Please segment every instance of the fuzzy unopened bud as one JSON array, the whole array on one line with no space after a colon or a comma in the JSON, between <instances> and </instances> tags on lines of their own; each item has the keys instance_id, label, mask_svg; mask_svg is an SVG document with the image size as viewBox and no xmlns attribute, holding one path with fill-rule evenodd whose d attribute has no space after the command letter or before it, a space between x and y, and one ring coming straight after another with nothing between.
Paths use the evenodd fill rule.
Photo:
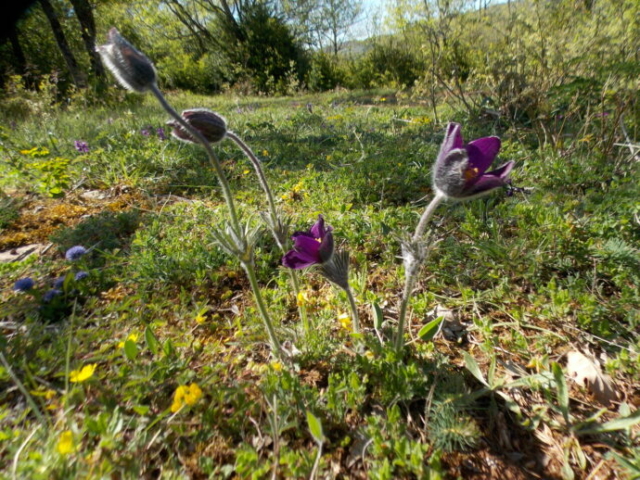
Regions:
<instances>
[{"instance_id":1,"label":"fuzzy unopened bud","mask_svg":"<svg viewBox=\"0 0 640 480\"><path fill-rule=\"evenodd\" d=\"M325 262L320 265L320 273L328 280L345 290L349 288L348 278L349 258L349 253L346 251L337 251Z\"/></svg>"},{"instance_id":2,"label":"fuzzy unopened bud","mask_svg":"<svg viewBox=\"0 0 640 480\"><path fill-rule=\"evenodd\" d=\"M207 109L202 108L185 110L181 114L182 118L192 127L196 130L210 143L215 143L224 139L227 132L227 124L225 119L220 115ZM183 141L193 143L198 143L188 131L176 120L172 120L165 123L172 128L172 135L176 138Z\"/></svg>"},{"instance_id":3,"label":"fuzzy unopened bud","mask_svg":"<svg viewBox=\"0 0 640 480\"><path fill-rule=\"evenodd\" d=\"M157 74L152 62L142 53L135 48L123 37L120 34L116 28L110 28L108 35L108 42L104 45L96 46L96 50L101 56L104 63L117 79L122 86L132 91L143 93L150 90L157 83Z\"/></svg>"}]
</instances>

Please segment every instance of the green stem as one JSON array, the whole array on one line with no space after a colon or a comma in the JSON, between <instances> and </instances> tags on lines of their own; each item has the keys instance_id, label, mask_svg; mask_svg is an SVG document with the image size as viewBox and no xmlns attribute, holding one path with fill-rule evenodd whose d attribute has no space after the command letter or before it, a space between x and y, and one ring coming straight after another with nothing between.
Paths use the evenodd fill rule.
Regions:
<instances>
[{"instance_id":1,"label":"green stem","mask_svg":"<svg viewBox=\"0 0 640 480\"><path fill-rule=\"evenodd\" d=\"M305 334L308 334L310 327L306 310L306 306L298 304L298 299L300 291L299 282L298 276L296 271L292 269L287 268L290 276L291 282L294 292L294 294L300 317L302 321L303 327Z\"/></svg>"},{"instance_id":2,"label":"green stem","mask_svg":"<svg viewBox=\"0 0 640 480\"><path fill-rule=\"evenodd\" d=\"M359 316L357 310L357 306L354 297L350 288L346 288L345 291L346 292L352 314L352 318L353 328L354 333L360 333L360 327Z\"/></svg>"},{"instance_id":3,"label":"green stem","mask_svg":"<svg viewBox=\"0 0 640 480\"><path fill-rule=\"evenodd\" d=\"M439 204L443 201L445 197L443 193L438 190L430 203L426 208L416 228L415 232L411 241L415 242L419 241L422 237L428 223Z\"/></svg>"},{"instance_id":4,"label":"green stem","mask_svg":"<svg viewBox=\"0 0 640 480\"><path fill-rule=\"evenodd\" d=\"M262 163L253 152L251 149L238 135L231 131L227 131L226 137L235 142L251 162L253 166L261 186L265 193L269 207L272 225L271 226L272 233L283 254L286 253L286 249L274 228L278 228L281 224L277 211L273 195L262 167ZM294 293L296 304L300 291L299 283L297 273L293 270L289 269L290 278ZM309 333L309 324L306 309L303 305L298 305L298 309L305 333Z\"/></svg>"},{"instance_id":5,"label":"green stem","mask_svg":"<svg viewBox=\"0 0 640 480\"><path fill-rule=\"evenodd\" d=\"M410 266L411 270L406 273L405 286L403 292L395 341L396 350L400 353L404 346L404 332L407 310L411 298L417 275L419 273L422 260L416 260L414 264ZM415 244L421 241L429 221L433 215L436 209L445 198L444 194L439 191L437 191L431 202L426 208L419 221L411 242Z\"/></svg>"},{"instance_id":6,"label":"green stem","mask_svg":"<svg viewBox=\"0 0 640 480\"><path fill-rule=\"evenodd\" d=\"M282 359L282 354L281 347L277 339L274 328L272 323L266 306L262 297L253 266L250 262L242 262L242 265L246 273L253 291L257 306L268 332L272 349L275 355L279 360Z\"/></svg>"},{"instance_id":7,"label":"green stem","mask_svg":"<svg viewBox=\"0 0 640 480\"><path fill-rule=\"evenodd\" d=\"M226 137L234 141L250 160L255 170L259 180L259 182L267 197L270 213L274 227L276 227L278 223L278 217L275 202L271 190L269 186L260 161L256 156L248 145L237 135L231 131L226 131Z\"/></svg>"},{"instance_id":8,"label":"green stem","mask_svg":"<svg viewBox=\"0 0 640 480\"><path fill-rule=\"evenodd\" d=\"M220 163L209 143L203 135L182 118L168 103L162 93L155 84L154 86L150 89L161 105L169 114L173 118L186 130L204 147L213 166L221 186L230 214L232 222L232 226L236 232L238 236L241 236L242 229L240 227L239 221L230 187L228 181Z\"/></svg>"},{"instance_id":9,"label":"green stem","mask_svg":"<svg viewBox=\"0 0 640 480\"><path fill-rule=\"evenodd\" d=\"M36 416L43 426L47 426L47 420L41 412L37 404L24 385L20 380L11 367L6 358L3 352L0 349L0 361L5 369L16 385L17 387L24 396L27 402Z\"/></svg>"}]
</instances>

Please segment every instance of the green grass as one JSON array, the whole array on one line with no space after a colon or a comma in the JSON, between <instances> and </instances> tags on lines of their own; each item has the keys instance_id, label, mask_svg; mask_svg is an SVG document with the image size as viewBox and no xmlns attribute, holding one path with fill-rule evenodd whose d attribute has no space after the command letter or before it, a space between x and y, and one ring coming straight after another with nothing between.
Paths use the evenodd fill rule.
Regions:
<instances>
[{"instance_id":1,"label":"green grass","mask_svg":"<svg viewBox=\"0 0 640 480\"><path fill-rule=\"evenodd\" d=\"M431 191L431 167L445 128L430 121L430 111L417 104L387 103L384 92L289 98L197 97L182 93L169 97L177 108L208 107L220 112L261 158L279 206L292 218L292 229L307 229L320 212L334 229L336 243L351 251L351 280L364 329L362 340L352 337L338 319L349 310L345 296L312 271L301 277L313 329L304 333L277 247L265 230L255 249L258 277L281 343L296 354L283 364L269 357L268 338L240 264L216 248L212 231L222 225L227 213L215 176L201 148L141 133L141 129L161 127L167 118L149 98L86 108L74 103L65 111L33 112L15 125L3 122L0 183L3 192L0 243L41 241L34 230L25 230L27 214L40 212L53 246L39 257L0 265L2 350L7 362L0 369L0 456L6 478L269 478L306 478L313 469L320 445L308 424L308 412L321 421L323 438L318 477L391 478L488 478L497 471L506 478L525 478L529 471L545 478L586 478L595 467L616 477L640 471L637 427L628 425L613 432L585 435L586 427L629 415L636 401L639 372L640 279L638 162L601 157L593 143L583 142L564 152L535 147L525 131L504 130L481 122L462 122L465 139L496 133L503 138L502 160L515 159L514 184L531 190L508 196L502 190L483 200L440 206L431 224L434 248L422 271L411 305L409 353L400 359L386 339L391 339L404 279L399 238L413 230ZM570 379L567 404L553 362L565 365L565 353L577 349L594 352L622 395L608 410ZM256 226L266 205L252 168L230 141L215 145L244 218ZM429 343L416 337L436 306L450 308L455 318ZM55 301L43 305L42 298L54 279L82 269L91 275L81 282L68 281ZM203 396L172 412L176 388L197 383ZM76 265L64 260L63 251L78 243L94 249ZM33 293L13 293L13 282L30 275L39 285ZM72 372L95 364L94 375L82 382L69 382ZM74 149L74 139L88 142L91 152L82 155ZM373 305L380 307L384 322L375 332ZM82 195L100 189L106 198L91 200ZM465 119L443 107L441 118ZM538 460L543 451L551 459L545 466Z\"/></svg>"}]
</instances>

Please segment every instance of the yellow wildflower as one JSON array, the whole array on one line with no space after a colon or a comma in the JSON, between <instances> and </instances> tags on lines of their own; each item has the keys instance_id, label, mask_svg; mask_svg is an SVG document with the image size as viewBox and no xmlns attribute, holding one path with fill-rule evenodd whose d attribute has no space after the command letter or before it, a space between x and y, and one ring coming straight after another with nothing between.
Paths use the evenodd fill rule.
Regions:
<instances>
[{"instance_id":1,"label":"yellow wildflower","mask_svg":"<svg viewBox=\"0 0 640 480\"><path fill-rule=\"evenodd\" d=\"M266 149L262 151L262 155L266 157L270 155L269 154L268 149L267 151Z\"/></svg>"},{"instance_id":2,"label":"yellow wildflower","mask_svg":"<svg viewBox=\"0 0 640 480\"><path fill-rule=\"evenodd\" d=\"M301 290L297 295L297 306L303 306L309 304L309 294L308 290Z\"/></svg>"},{"instance_id":3,"label":"yellow wildflower","mask_svg":"<svg viewBox=\"0 0 640 480\"><path fill-rule=\"evenodd\" d=\"M66 430L60 434L57 445L57 451L62 455L67 455L73 453L75 450L75 446L73 440L73 435L70 430Z\"/></svg>"},{"instance_id":4,"label":"yellow wildflower","mask_svg":"<svg viewBox=\"0 0 640 480\"><path fill-rule=\"evenodd\" d=\"M243 172L244 175L246 175L250 173L250 169L244 169Z\"/></svg>"},{"instance_id":5,"label":"yellow wildflower","mask_svg":"<svg viewBox=\"0 0 640 480\"><path fill-rule=\"evenodd\" d=\"M191 383L189 386L181 385L177 387L174 393L174 398L171 407L171 412L175 413L185 406L193 406L203 397L203 393L199 386L195 383Z\"/></svg>"},{"instance_id":6,"label":"yellow wildflower","mask_svg":"<svg viewBox=\"0 0 640 480\"><path fill-rule=\"evenodd\" d=\"M281 372L283 368L283 366L281 362L277 361L272 361L271 364L272 369L277 372Z\"/></svg>"},{"instance_id":7,"label":"yellow wildflower","mask_svg":"<svg viewBox=\"0 0 640 480\"><path fill-rule=\"evenodd\" d=\"M198 324L203 324L206 320L206 316L200 313L195 317L195 322Z\"/></svg>"},{"instance_id":8,"label":"yellow wildflower","mask_svg":"<svg viewBox=\"0 0 640 480\"><path fill-rule=\"evenodd\" d=\"M351 318L348 313L343 313L338 316L338 320L342 328L343 328L348 331L352 330Z\"/></svg>"},{"instance_id":9,"label":"yellow wildflower","mask_svg":"<svg viewBox=\"0 0 640 480\"><path fill-rule=\"evenodd\" d=\"M130 340L136 343L139 337L137 333L131 333L127 338L126 340ZM122 341L118 343L118 348L124 348L125 342L126 341Z\"/></svg>"},{"instance_id":10,"label":"yellow wildflower","mask_svg":"<svg viewBox=\"0 0 640 480\"><path fill-rule=\"evenodd\" d=\"M74 370L70 372L69 379L72 382L76 383L80 383L85 381L92 377L96 369L97 365L95 364L90 364L85 366L80 370Z\"/></svg>"}]
</instances>

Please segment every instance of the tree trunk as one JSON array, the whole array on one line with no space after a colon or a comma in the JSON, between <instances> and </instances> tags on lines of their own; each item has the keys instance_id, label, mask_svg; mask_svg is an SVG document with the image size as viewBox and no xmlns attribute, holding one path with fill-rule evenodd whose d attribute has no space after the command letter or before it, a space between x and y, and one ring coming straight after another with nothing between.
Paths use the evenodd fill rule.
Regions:
<instances>
[{"instance_id":1,"label":"tree trunk","mask_svg":"<svg viewBox=\"0 0 640 480\"><path fill-rule=\"evenodd\" d=\"M50 24L56 41L60 51L64 59L70 74L76 87L81 88L86 87L86 80L70 48L57 15L52 5L49 0L38 0Z\"/></svg>"},{"instance_id":2,"label":"tree trunk","mask_svg":"<svg viewBox=\"0 0 640 480\"><path fill-rule=\"evenodd\" d=\"M27 78L28 74L26 60L25 56L19 41L18 35L18 31L16 26L11 26L6 33L8 37L12 47L12 53L16 63L15 64L18 74L22 75L26 82L28 82Z\"/></svg>"},{"instance_id":3,"label":"tree trunk","mask_svg":"<svg viewBox=\"0 0 640 480\"><path fill-rule=\"evenodd\" d=\"M105 77L105 73L103 65L98 54L95 49L96 31L95 22L92 8L88 0L70 0L81 27L81 35L88 55L90 60L91 70L100 83Z\"/></svg>"}]
</instances>

